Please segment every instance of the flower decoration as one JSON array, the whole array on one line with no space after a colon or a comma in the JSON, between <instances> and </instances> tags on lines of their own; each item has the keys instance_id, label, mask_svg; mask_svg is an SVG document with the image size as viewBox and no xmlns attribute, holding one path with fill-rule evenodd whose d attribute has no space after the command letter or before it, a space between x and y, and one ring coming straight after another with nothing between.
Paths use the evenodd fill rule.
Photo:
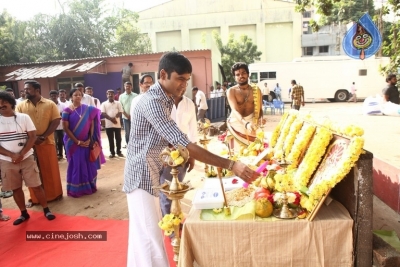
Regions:
<instances>
[{"instance_id":1,"label":"flower decoration","mask_svg":"<svg viewBox=\"0 0 400 267\"><path fill-rule=\"evenodd\" d=\"M319 163L324 155L327 148L333 135L332 135L331 131L326 128L322 127L317 127L316 132L306 153L304 158L299 167L294 177L296 188L299 189L302 187L307 185L312 175L315 171Z\"/></svg>"},{"instance_id":2,"label":"flower decoration","mask_svg":"<svg viewBox=\"0 0 400 267\"><path fill-rule=\"evenodd\" d=\"M302 155L303 151L306 151L307 147L315 132L316 127L312 125L308 124L304 124L303 126L296 137L295 141L290 152L287 156L287 160L292 163L288 167L288 169L294 169L298 167L301 155Z\"/></svg>"},{"instance_id":3,"label":"flower decoration","mask_svg":"<svg viewBox=\"0 0 400 267\"><path fill-rule=\"evenodd\" d=\"M294 143L296 139L296 137L303 125L303 121L301 119L297 119L296 118L290 127L289 133L285 141L283 148L284 151L286 156L289 155L292 149Z\"/></svg>"},{"instance_id":4,"label":"flower decoration","mask_svg":"<svg viewBox=\"0 0 400 267\"><path fill-rule=\"evenodd\" d=\"M359 136L356 136L351 139L349 144L336 164L333 172L329 174L329 179L324 179L309 189L308 196L303 199L301 205L309 211L311 211L322 197L328 193L330 189L334 187L338 183L348 174L353 166L354 166L363 150L364 138Z\"/></svg>"},{"instance_id":5,"label":"flower decoration","mask_svg":"<svg viewBox=\"0 0 400 267\"><path fill-rule=\"evenodd\" d=\"M300 205L302 195L298 192L287 192L286 194L288 198L288 204L294 205L296 206ZM268 198L268 200L275 206L283 205L282 204L282 198L283 194L279 192L278 192L271 194Z\"/></svg>"},{"instance_id":6,"label":"flower decoration","mask_svg":"<svg viewBox=\"0 0 400 267\"><path fill-rule=\"evenodd\" d=\"M171 214L166 214L158 224L159 227L163 230L164 230L164 234L167 236L170 236L175 230L175 226L179 226L181 223L184 217L182 211L179 215Z\"/></svg>"},{"instance_id":7,"label":"flower decoration","mask_svg":"<svg viewBox=\"0 0 400 267\"><path fill-rule=\"evenodd\" d=\"M282 170L278 170L280 171L277 171L274 177L275 183L275 190L281 192L285 191L287 192L296 190L294 185L293 178L293 172L285 172Z\"/></svg>"},{"instance_id":8,"label":"flower decoration","mask_svg":"<svg viewBox=\"0 0 400 267\"><path fill-rule=\"evenodd\" d=\"M283 146L287 136L288 136L290 129L290 128L292 124L296 118L298 113L293 111L291 111L289 116L286 120L283 126L277 142L274 148L274 158L279 159L283 158L284 157L283 152Z\"/></svg>"},{"instance_id":9,"label":"flower decoration","mask_svg":"<svg viewBox=\"0 0 400 267\"><path fill-rule=\"evenodd\" d=\"M284 123L289 115L289 112L285 112L282 117L280 121L277 126L272 133L271 138L271 139L270 143L271 147L275 147L276 144L280 134L281 130L282 127Z\"/></svg>"}]
</instances>

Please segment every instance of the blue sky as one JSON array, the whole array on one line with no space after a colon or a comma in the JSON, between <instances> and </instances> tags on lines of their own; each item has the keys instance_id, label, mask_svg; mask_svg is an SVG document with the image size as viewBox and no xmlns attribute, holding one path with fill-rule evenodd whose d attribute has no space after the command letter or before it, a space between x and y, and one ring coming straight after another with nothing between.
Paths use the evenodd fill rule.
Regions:
<instances>
[{"instance_id":1,"label":"blue sky","mask_svg":"<svg viewBox=\"0 0 400 267\"><path fill-rule=\"evenodd\" d=\"M60 12L60 7L59 2L63 3L67 0L6 0L0 0L0 11L5 9L13 16L20 20L26 20L30 19L35 15L39 13L54 14ZM128 9L135 11L140 11L168 1L170 0L146 0L142 1L134 0L105 0L105 2L119 6L123 6Z\"/></svg>"}]
</instances>

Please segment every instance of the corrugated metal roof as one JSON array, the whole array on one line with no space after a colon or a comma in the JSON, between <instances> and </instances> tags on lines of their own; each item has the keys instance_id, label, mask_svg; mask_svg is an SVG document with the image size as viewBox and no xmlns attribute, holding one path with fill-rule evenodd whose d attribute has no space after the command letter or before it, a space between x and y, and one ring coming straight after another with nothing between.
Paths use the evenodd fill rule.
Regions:
<instances>
[{"instance_id":1,"label":"corrugated metal roof","mask_svg":"<svg viewBox=\"0 0 400 267\"><path fill-rule=\"evenodd\" d=\"M54 77L60 74L64 71L78 65L78 63L72 63L70 64L62 64L41 66L23 67L5 75L6 77L11 76L5 80L7 81L14 80L25 80L30 79L47 78Z\"/></svg>"},{"instance_id":2,"label":"corrugated metal roof","mask_svg":"<svg viewBox=\"0 0 400 267\"><path fill-rule=\"evenodd\" d=\"M163 51L161 52L142 53L134 54L113 55L111 55L103 56L74 59L54 60L39 62L18 63L0 65L0 67L13 66L17 66L41 64L68 62L75 62L83 60L96 60L103 59L130 56L151 55L163 53L167 52L169 51ZM211 51L211 49L196 49L192 50L186 50L178 51L182 53L186 52L207 51Z\"/></svg>"},{"instance_id":3,"label":"corrugated metal roof","mask_svg":"<svg viewBox=\"0 0 400 267\"><path fill-rule=\"evenodd\" d=\"M72 69L73 71L80 72L84 72L88 71L97 66L103 63L104 62L106 62L103 60L101 61L99 61L87 62L81 65L74 69Z\"/></svg>"}]
</instances>

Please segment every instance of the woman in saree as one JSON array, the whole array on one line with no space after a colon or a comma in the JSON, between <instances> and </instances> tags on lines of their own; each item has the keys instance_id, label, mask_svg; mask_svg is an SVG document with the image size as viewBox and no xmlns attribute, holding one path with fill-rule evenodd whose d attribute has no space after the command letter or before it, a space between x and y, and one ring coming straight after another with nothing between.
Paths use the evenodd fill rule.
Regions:
<instances>
[{"instance_id":1,"label":"woman in saree","mask_svg":"<svg viewBox=\"0 0 400 267\"><path fill-rule=\"evenodd\" d=\"M79 197L83 195L90 195L97 191L96 183L97 177L97 171L105 161L102 151L98 158L93 162L89 161L90 155L90 148L94 141L97 141L101 148L100 125L100 111L95 107L81 104L82 94L78 89L72 89L70 93L70 97L72 103L69 107L65 108L62 114L63 127L65 132L64 138L64 142L66 150L68 164L67 175L67 195L73 197Z\"/></svg>"}]
</instances>

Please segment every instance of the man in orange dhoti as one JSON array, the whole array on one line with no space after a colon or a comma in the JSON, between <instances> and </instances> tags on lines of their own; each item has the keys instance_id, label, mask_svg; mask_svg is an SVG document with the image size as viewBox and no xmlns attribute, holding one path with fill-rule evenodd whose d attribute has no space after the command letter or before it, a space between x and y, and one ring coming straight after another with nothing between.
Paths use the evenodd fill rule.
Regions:
<instances>
[{"instance_id":1,"label":"man in orange dhoti","mask_svg":"<svg viewBox=\"0 0 400 267\"><path fill-rule=\"evenodd\" d=\"M26 99L18 104L16 108L16 112L24 113L30 116L36 128L37 139L34 147L41 178L47 201L57 200L61 198L63 193L62 188L56 149L55 150L54 132L59 124L61 117L56 105L50 100L46 99L41 96L41 85L36 81L26 81L24 87L26 95ZM30 190L30 199L27 204L27 208L39 203L39 202L33 191Z\"/></svg>"},{"instance_id":2,"label":"man in orange dhoti","mask_svg":"<svg viewBox=\"0 0 400 267\"><path fill-rule=\"evenodd\" d=\"M261 90L256 86L252 86L248 83L249 75L249 71L248 66L244 63L240 62L234 64L231 69L232 74L238 84L230 88L227 92L227 98L232 111L227 121L227 125L230 133L234 138L235 141L241 145L248 145L256 139L256 130L261 124L266 123L262 117L263 114L262 109L262 97Z\"/></svg>"}]
</instances>

